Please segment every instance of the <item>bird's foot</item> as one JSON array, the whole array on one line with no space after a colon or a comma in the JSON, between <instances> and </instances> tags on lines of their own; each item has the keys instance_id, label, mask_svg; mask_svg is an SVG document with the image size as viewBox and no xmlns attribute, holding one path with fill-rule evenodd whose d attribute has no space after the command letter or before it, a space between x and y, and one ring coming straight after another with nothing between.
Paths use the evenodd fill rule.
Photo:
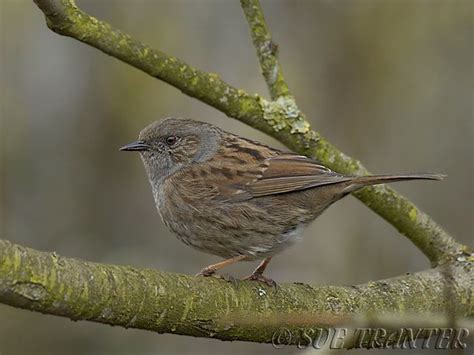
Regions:
<instances>
[{"instance_id":1,"label":"bird's foot","mask_svg":"<svg viewBox=\"0 0 474 355\"><path fill-rule=\"evenodd\" d=\"M265 276L261 273L254 273L244 278L243 280L256 281L264 283L269 286L272 287L277 287L277 283L273 280L272 279Z\"/></svg>"},{"instance_id":2,"label":"bird's foot","mask_svg":"<svg viewBox=\"0 0 474 355\"><path fill-rule=\"evenodd\" d=\"M200 272L195 275L198 276L202 276L206 277L214 275L216 272L215 268L205 267Z\"/></svg>"}]
</instances>

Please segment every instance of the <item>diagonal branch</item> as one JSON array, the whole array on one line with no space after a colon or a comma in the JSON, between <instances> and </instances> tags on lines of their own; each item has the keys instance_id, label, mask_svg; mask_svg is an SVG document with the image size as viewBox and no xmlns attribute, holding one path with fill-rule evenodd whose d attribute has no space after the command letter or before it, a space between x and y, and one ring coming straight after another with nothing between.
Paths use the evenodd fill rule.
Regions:
<instances>
[{"instance_id":1,"label":"diagonal branch","mask_svg":"<svg viewBox=\"0 0 474 355\"><path fill-rule=\"evenodd\" d=\"M78 8L72 0L34 0L40 9L45 13L48 27L59 34L69 36L99 49L109 55L125 62L138 69L177 88L186 94L210 105L239 119L247 119L249 124L255 124L261 114L260 104L257 99L240 90L233 87L221 80L217 74L209 74L201 71L185 63L176 57L170 56L158 50L153 49L117 29L113 28L107 23L96 19Z\"/></svg>"},{"instance_id":2,"label":"diagonal branch","mask_svg":"<svg viewBox=\"0 0 474 355\"><path fill-rule=\"evenodd\" d=\"M336 171L347 174L362 175L370 172L358 161L344 154L313 130L290 96L275 55L270 48L270 53L263 50L259 56L263 62L262 69L268 80L272 97L278 96L277 101L269 102L257 95L252 96L227 84L215 74L205 73L175 58L133 39L128 35L111 27L108 23L100 21L77 8L73 0L33 0L46 16L48 26L57 33L71 37L88 44L149 74L214 107L229 116L239 120L274 137L294 151L317 158L324 164ZM391 188L384 186L376 186L358 192L354 195L396 228L407 237L436 265L461 252L462 247L434 221L411 202ZM270 36L258 2L242 0L246 14L251 20L252 35L255 43L269 44ZM273 70L277 71L276 81L272 79Z\"/></svg>"},{"instance_id":3,"label":"diagonal branch","mask_svg":"<svg viewBox=\"0 0 474 355\"><path fill-rule=\"evenodd\" d=\"M428 216L407 199L403 197L390 187L384 186L374 186L355 193L354 195L397 228L400 232L410 239L430 260L433 265L439 264L442 258L454 255L461 250L460 246L439 226ZM278 105L283 96L287 96L285 100L291 101L297 116L306 122L305 116L298 108L283 77L282 70L277 57L276 46L272 40L259 0L241 0L241 5L250 28L251 35L253 42L267 86L273 100L277 100L274 105ZM368 175L369 171L358 161L346 156L322 138L316 146L316 157L327 165L336 159L342 158L343 162L339 161L334 170L348 174ZM379 199L375 197L374 193L384 196Z\"/></svg>"},{"instance_id":4,"label":"diagonal branch","mask_svg":"<svg viewBox=\"0 0 474 355\"><path fill-rule=\"evenodd\" d=\"M470 298L472 275L464 270L472 267L472 260L466 259L453 263L451 271L452 291L450 298L445 296L446 281L441 269L437 268L417 273L357 286L311 286L299 283L285 284L274 288L251 281L237 281L233 284L214 278L193 277L147 269L138 269L127 266L108 265L61 257L54 253L36 251L0 239L0 302L9 305L34 311L66 317L75 320L85 320L130 328L138 328L157 332L216 338L223 340L241 340L266 343L271 343L275 333L283 326L295 335L290 342L294 344L306 340L301 333L302 328L340 326L374 313L378 316L394 314L401 315L419 315L418 327L425 327L431 324L429 315L434 314L445 324L447 318L442 316L448 308L458 318L474 316Z\"/></svg>"},{"instance_id":5,"label":"diagonal branch","mask_svg":"<svg viewBox=\"0 0 474 355\"><path fill-rule=\"evenodd\" d=\"M33 0L46 16L48 26L57 33L71 37L95 47L106 53L127 63L179 89L186 94L210 105L221 111L230 117L235 118L274 137L294 151L317 158L324 164L336 171L347 174L361 175L370 173L359 161L347 156L313 130L293 100L283 79L263 16L258 2L242 0L247 18L253 19L251 27L254 42L270 48L258 51L262 62L262 69L272 92L272 97L278 97L275 101L269 102L257 95L252 96L227 84L215 74L203 72L174 57L165 54L131 38L130 36L91 16L79 9L72 0ZM391 188L384 186L367 188L354 194L358 198L407 237L436 265L462 252L462 247L434 221L411 202ZM276 77L272 74L277 71Z\"/></svg>"}]
</instances>

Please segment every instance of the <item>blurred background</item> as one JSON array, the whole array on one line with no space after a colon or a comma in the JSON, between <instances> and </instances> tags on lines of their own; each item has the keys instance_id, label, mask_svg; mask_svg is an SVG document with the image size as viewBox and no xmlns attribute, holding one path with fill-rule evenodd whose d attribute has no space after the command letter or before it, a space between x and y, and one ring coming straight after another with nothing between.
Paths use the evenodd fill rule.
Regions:
<instances>
[{"instance_id":1,"label":"blurred background","mask_svg":"<svg viewBox=\"0 0 474 355\"><path fill-rule=\"evenodd\" d=\"M123 63L73 39L58 36L46 27L43 15L31 0L1 0L0 5L0 120L0 237L29 247L93 261L193 274L218 258L188 248L167 231L157 215L148 182L138 155L117 151L120 146L136 138L138 131L150 122L172 114L210 122L232 132L282 148L279 143ZM267 1L261 1L275 41L279 46L280 58L287 81L313 127L346 153L361 160L374 173L435 171L449 175L444 182L416 182L393 185L462 242L472 245L473 231L473 45L473 2L466 0L435 0ZM238 0L76 1L80 7L150 45L202 69L218 73L224 80L239 88L268 97ZM267 274L279 282L301 281L316 284L356 284L429 268L429 262L409 241L352 196L335 204L308 229L302 242L274 259ZM43 315L0 305L0 354L189 354L206 354L210 351L238 354L269 353L272 346L239 342L229 343L113 327ZM246 262L226 270L240 277L249 273L255 265ZM295 349L278 351L282 354L302 351Z\"/></svg>"}]
</instances>

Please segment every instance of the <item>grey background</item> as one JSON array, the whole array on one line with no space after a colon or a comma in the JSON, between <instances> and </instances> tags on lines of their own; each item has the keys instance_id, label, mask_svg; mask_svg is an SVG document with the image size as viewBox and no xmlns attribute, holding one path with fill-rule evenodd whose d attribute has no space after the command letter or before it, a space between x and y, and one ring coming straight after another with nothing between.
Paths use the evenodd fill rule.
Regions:
<instances>
[{"instance_id":1,"label":"grey background","mask_svg":"<svg viewBox=\"0 0 474 355\"><path fill-rule=\"evenodd\" d=\"M168 115L177 115L211 122L230 131L280 147L277 142L123 63L77 41L56 35L47 28L42 14L30 0L0 0L0 108L0 237L28 246L88 260L192 274L218 258L187 248L165 229L155 210L150 190L139 156L117 152L120 146L134 139L144 125ZM312 126L345 152L361 160L374 173L430 171L448 174L444 182L415 182L394 185L462 242L473 245L473 107L472 100L473 48L472 43L473 2L459 0L445 1L399 0L301 1L262 1L266 17L280 51L280 57L288 83ZM206 71L216 72L232 85L268 96L238 1L103 1L77 1L80 7L145 42ZM427 260L410 242L354 198L349 197L333 206L306 231L304 241L274 259L267 273L279 282L301 281L316 284L355 284L429 268ZM37 314L0 305L0 353L5 354L142 354L269 353L271 346L237 342L230 343L117 328ZM248 273L255 265L246 263L228 269L238 277ZM300 352L294 349L277 353Z\"/></svg>"}]
</instances>

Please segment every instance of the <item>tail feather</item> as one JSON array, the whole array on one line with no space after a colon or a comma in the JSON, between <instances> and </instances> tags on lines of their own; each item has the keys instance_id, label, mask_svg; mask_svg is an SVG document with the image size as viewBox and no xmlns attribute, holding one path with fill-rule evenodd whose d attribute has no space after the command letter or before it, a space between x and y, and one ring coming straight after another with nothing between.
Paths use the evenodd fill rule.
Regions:
<instances>
[{"instance_id":1,"label":"tail feather","mask_svg":"<svg viewBox=\"0 0 474 355\"><path fill-rule=\"evenodd\" d=\"M408 174L382 175L376 175L355 177L351 179L348 186L346 190L348 192L352 192L358 189L363 187L372 185L388 183L400 181L417 180L441 180L447 176L442 174L424 173L410 173Z\"/></svg>"}]
</instances>

